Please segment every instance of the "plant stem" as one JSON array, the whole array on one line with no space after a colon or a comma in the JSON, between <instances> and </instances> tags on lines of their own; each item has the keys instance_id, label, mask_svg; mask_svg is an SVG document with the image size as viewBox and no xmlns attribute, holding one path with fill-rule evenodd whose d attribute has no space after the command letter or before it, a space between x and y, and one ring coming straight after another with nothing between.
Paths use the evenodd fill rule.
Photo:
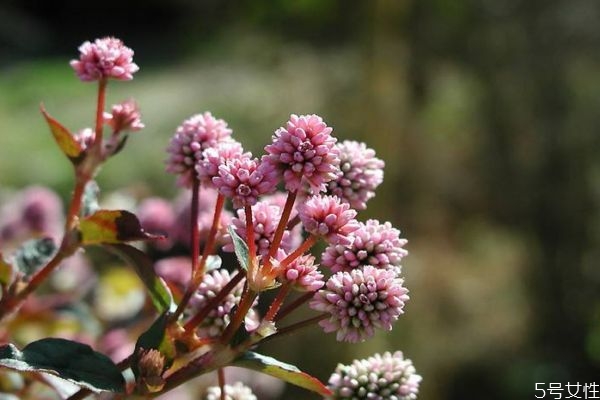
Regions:
<instances>
[{"instance_id":1,"label":"plant stem","mask_svg":"<svg viewBox=\"0 0 600 400\"><path fill-rule=\"evenodd\" d=\"M309 250L318 240L318 236L311 234L301 245L283 260L280 262L279 267L283 269L300 256Z\"/></svg>"},{"instance_id":2,"label":"plant stem","mask_svg":"<svg viewBox=\"0 0 600 400\"><path fill-rule=\"evenodd\" d=\"M245 290L242 294L240 302L236 311L232 317L231 322L228 324L223 333L220 340L222 344L226 344L230 342L238 328L241 326L246 315L257 297L258 293L250 290L246 284Z\"/></svg>"},{"instance_id":3,"label":"plant stem","mask_svg":"<svg viewBox=\"0 0 600 400\"><path fill-rule=\"evenodd\" d=\"M200 234L198 221L199 207L199 200L200 182L197 176L194 175L192 186L190 229L191 262L191 275L189 285L174 314L171 319L172 321L176 321L183 312L186 306L194 292L195 282L200 259L200 242L199 238Z\"/></svg>"},{"instance_id":4,"label":"plant stem","mask_svg":"<svg viewBox=\"0 0 600 400\"><path fill-rule=\"evenodd\" d=\"M289 192L284 207L283 211L276 230L274 236L273 240L270 247L267 259L265 261L265 266L270 267L271 263L271 259L275 257L280 244L288 221L298 192Z\"/></svg>"},{"instance_id":5,"label":"plant stem","mask_svg":"<svg viewBox=\"0 0 600 400\"><path fill-rule=\"evenodd\" d=\"M283 319L293 311L302 305L313 297L314 292L307 292L295 300L290 304L283 309L274 319L274 321L279 321Z\"/></svg>"},{"instance_id":6,"label":"plant stem","mask_svg":"<svg viewBox=\"0 0 600 400\"><path fill-rule=\"evenodd\" d=\"M262 344L266 342L289 334L294 332L298 330L312 325L328 317L329 313L324 313L314 317L298 322L286 327L280 329L272 335L268 336L259 342Z\"/></svg>"},{"instance_id":7,"label":"plant stem","mask_svg":"<svg viewBox=\"0 0 600 400\"><path fill-rule=\"evenodd\" d=\"M95 133L94 148L98 160L101 160L103 156L103 139L104 113L106 93L107 79L102 77L98 82L97 106L96 110Z\"/></svg>"},{"instance_id":8,"label":"plant stem","mask_svg":"<svg viewBox=\"0 0 600 400\"><path fill-rule=\"evenodd\" d=\"M220 400L226 400L225 385L225 381L224 368L219 368L218 371L218 381L220 389Z\"/></svg>"},{"instance_id":9,"label":"plant stem","mask_svg":"<svg viewBox=\"0 0 600 400\"><path fill-rule=\"evenodd\" d=\"M238 271L236 275L220 290L218 294L214 297L191 319L184 325L185 332L190 332L201 323L206 317L233 289L245 276L245 274Z\"/></svg>"},{"instance_id":10,"label":"plant stem","mask_svg":"<svg viewBox=\"0 0 600 400\"><path fill-rule=\"evenodd\" d=\"M249 252L249 256L252 261L256 255L256 246L254 238L254 230L253 217L252 213L251 206L247 205L244 208L246 224L246 241L248 246Z\"/></svg>"},{"instance_id":11,"label":"plant stem","mask_svg":"<svg viewBox=\"0 0 600 400\"><path fill-rule=\"evenodd\" d=\"M264 318L265 321L273 321L282 305L285 298L289 292L291 288L291 283L286 281L281 287L278 292L275 298L271 304Z\"/></svg>"}]
</instances>

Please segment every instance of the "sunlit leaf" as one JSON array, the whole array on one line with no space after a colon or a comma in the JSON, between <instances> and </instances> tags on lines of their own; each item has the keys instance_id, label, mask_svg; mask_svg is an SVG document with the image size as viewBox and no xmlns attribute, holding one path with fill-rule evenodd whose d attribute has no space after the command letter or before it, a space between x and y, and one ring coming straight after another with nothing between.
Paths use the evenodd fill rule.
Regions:
<instances>
[{"instance_id":1,"label":"sunlit leaf","mask_svg":"<svg viewBox=\"0 0 600 400\"><path fill-rule=\"evenodd\" d=\"M247 271L250 263L249 256L249 250L247 244L243 240L237 233L232 225L228 226L228 231L232 239L236 256L241 267L242 268Z\"/></svg>"},{"instance_id":2,"label":"sunlit leaf","mask_svg":"<svg viewBox=\"0 0 600 400\"><path fill-rule=\"evenodd\" d=\"M43 106L41 106L41 111L49 126L55 140L62 151L73 163L77 163L83 151L82 147L68 129L61 124L47 113Z\"/></svg>"},{"instance_id":3,"label":"sunlit leaf","mask_svg":"<svg viewBox=\"0 0 600 400\"><path fill-rule=\"evenodd\" d=\"M133 213L123 210L99 210L82 219L79 226L81 234L81 241L83 245L114 243L121 243L130 241L159 239L163 239L163 236L148 234L142 228L138 219Z\"/></svg>"},{"instance_id":4,"label":"sunlit leaf","mask_svg":"<svg viewBox=\"0 0 600 400\"><path fill-rule=\"evenodd\" d=\"M155 271L153 265L153 261L143 252L129 245L121 244L107 244L105 247L114 252L133 266L135 271L138 275L146 287L152 302L159 312L163 312L170 311L174 312L177 306L174 302L171 292L163 279L158 276Z\"/></svg>"},{"instance_id":5,"label":"sunlit leaf","mask_svg":"<svg viewBox=\"0 0 600 400\"><path fill-rule=\"evenodd\" d=\"M58 338L45 338L29 344L21 352L12 344L5 345L0 347L0 365L10 369L22 371L32 371L50 373L95 392L107 391L118 392L124 392L125 381L118 367L106 356L93 350L90 346L76 342Z\"/></svg>"},{"instance_id":6,"label":"sunlit leaf","mask_svg":"<svg viewBox=\"0 0 600 400\"><path fill-rule=\"evenodd\" d=\"M311 391L315 392L323 396L331 395L332 393L327 387L316 378L308 374L301 371L295 366L279 361L273 358L249 351L245 353L234 361L232 365L254 370L258 371Z\"/></svg>"}]
</instances>

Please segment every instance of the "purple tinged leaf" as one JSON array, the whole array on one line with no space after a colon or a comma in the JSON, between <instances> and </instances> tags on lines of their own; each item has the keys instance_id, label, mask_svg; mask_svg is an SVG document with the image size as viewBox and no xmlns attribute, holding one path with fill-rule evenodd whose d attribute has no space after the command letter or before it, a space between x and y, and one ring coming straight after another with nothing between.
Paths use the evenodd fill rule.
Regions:
<instances>
[{"instance_id":1,"label":"purple tinged leaf","mask_svg":"<svg viewBox=\"0 0 600 400\"><path fill-rule=\"evenodd\" d=\"M98 210L80 221L81 242L83 245L121 243L130 241L163 239L164 236L150 234L144 231L138 219L133 213L123 210Z\"/></svg>"}]
</instances>

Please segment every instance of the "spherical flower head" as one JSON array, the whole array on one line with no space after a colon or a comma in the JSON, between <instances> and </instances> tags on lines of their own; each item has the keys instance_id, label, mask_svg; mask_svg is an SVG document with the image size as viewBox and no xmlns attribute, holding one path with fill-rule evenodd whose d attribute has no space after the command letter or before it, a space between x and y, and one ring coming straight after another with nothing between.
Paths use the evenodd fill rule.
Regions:
<instances>
[{"instance_id":1,"label":"spherical flower head","mask_svg":"<svg viewBox=\"0 0 600 400\"><path fill-rule=\"evenodd\" d=\"M273 192L278 182L278 173L272 165L264 163L259 163L258 159L254 159L246 157L239 157L228 161L226 163L219 166L218 175L212 179L214 185L222 195L233 200L233 206L236 208L255 205L259 196Z\"/></svg>"},{"instance_id":2,"label":"spherical flower head","mask_svg":"<svg viewBox=\"0 0 600 400\"><path fill-rule=\"evenodd\" d=\"M345 141L335 144L339 151L341 174L327 184L327 192L340 197L343 201L349 203L354 209L361 210L366 209L366 202L375 196L375 189L383 182L383 169L385 165L384 161L375 156L375 151L367 147L366 144L354 141Z\"/></svg>"},{"instance_id":3,"label":"spherical flower head","mask_svg":"<svg viewBox=\"0 0 600 400\"><path fill-rule=\"evenodd\" d=\"M323 275L318 268L318 264L315 264L315 260L314 256L307 254L299 257L293 261L282 270L279 277L280 281L290 283L295 290L309 292L315 292L325 285L323 279Z\"/></svg>"},{"instance_id":4,"label":"spherical flower head","mask_svg":"<svg viewBox=\"0 0 600 400\"><path fill-rule=\"evenodd\" d=\"M103 116L105 122L112 128L115 133L123 131L138 131L144 128L145 126L141 121L141 114L137 104L133 99L129 99L118 104L112 106L111 113L105 112Z\"/></svg>"},{"instance_id":5,"label":"spherical flower head","mask_svg":"<svg viewBox=\"0 0 600 400\"><path fill-rule=\"evenodd\" d=\"M350 271L365 265L371 265L377 268L384 269L394 269L398 275L401 271L401 259L409 253L402 247L407 243L406 239L400 238L400 231L392 227L389 222L381 223L376 220L369 220L365 223L359 222L359 228L350 234L351 244L346 246L338 244L328 246L322 255L321 261L322 265L329 267L332 272L346 271Z\"/></svg>"},{"instance_id":6,"label":"spherical flower head","mask_svg":"<svg viewBox=\"0 0 600 400\"><path fill-rule=\"evenodd\" d=\"M318 195L310 197L303 203L298 206L299 217L306 231L311 234L324 237L331 244L349 245L351 242L349 235L360 227L359 223L354 219L357 213L346 203L342 203L338 197L325 195Z\"/></svg>"},{"instance_id":7,"label":"spherical flower head","mask_svg":"<svg viewBox=\"0 0 600 400\"><path fill-rule=\"evenodd\" d=\"M120 80L129 80L133 79L133 74L140 69L133 61L134 51L125 46L121 40L110 37L100 39L97 39L92 43L88 41L84 42L79 48L80 56L79 60L72 60L70 64L78 76L82 81L92 81L109 78Z\"/></svg>"},{"instance_id":8,"label":"spherical flower head","mask_svg":"<svg viewBox=\"0 0 600 400\"><path fill-rule=\"evenodd\" d=\"M337 341L342 341L354 343L363 341L373 336L375 327L390 331L393 323L403 312L404 303L409 299L407 290L403 285L403 280L398 277L393 270L386 270L378 269L372 266L366 266L361 269L357 269L350 272L339 272L331 276L327 282L325 288L318 291L310 302L310 307L318 311L329 313L329 317L320 321L319 325L327 332L337 332Z\"/></svg>"},{"instance_id":9,"label":"spherical flower head","mask_svg":"<svg viewBox=\"0 0 600 400\"><path fill-rule=\"evenodd\" d=\"M253 219L252 219L254 230L254 238L258 255L263 257L267 257L278 224L282 213L282 208L267 201L260 201L251 207ZM247 234L246 229L246 217L243 209L238 209L236 217L232 218L231 223L238 235L245 239ZM289 254L297 245L296 236L292 235L290 231L285 230L281 241L280 248ZM230 252L234 251L233 243L229 233L223 237L226 243L223 248L224 251Z\"/></svg>"},{"instance_id":10,"label":"spherical flower head","mask_svg":"<svg viewBox=\"0 0 600 400\"><path fill-rule=\"evenodd\" d=\"M308 184L314 193L324 192L326 183L336 178L339 173L339 151L335 146L337 139L331 135L332 128L327 126L321 117L314 115L303 115L299 116L292 114L285 127L277 129L272 138L272 143L265 147L267 154L263 157L265 161L270 163L283 170L283 176L286 189L290 191L298 191L304 182Z\"/></svg>"},{"instance_id":11,"label":"spherical flower head","mask_svg":"<svg viewBox=\"0 0 600 400\"><path fill-rule=\"evenodd\" d=\"M422 376L418 375L410 359L404 359L402 352L397 351L393 353L386 352L382 355L378 354L363 360L355 360L349 365L338 364L330 378L328 387L332 390L333 394L329 399L342 400L367 399L378 400L416 400Z\"/></svg>"},{"instance_id":12,"label":"spherical flower head","mask_svg":"<svg viewBox=\"0 0 600 400\"><path fill-rule=\"evenodd\" d=\"M225 327L229 324L231 315L234 309L238 304L240 300L243 288L243 282L241 282L219 303L217 307L213 308L203 322L198 328L197 333L202 337L217 337L222 333ZM192 298L190 302L190 307L192 311L198 311L220 292L220 291L231 279L230 273L225 269L211 271L205 274L201 283L196 293ZM247 330L251 330L258 325L257 314L252 308L246 317L246 326Z\"/></svg>"},{"instance_id":13,"label":"spherical flower head","mask_svg":"<svg viewBox=\"0 0 600 400\"><path fill-rule=\"evenodd\" d=\"M221 142L230 140L231 131L224 120L215 118L209 111L202 114L197 114L184 121L177 129L167 148L169 156L166 162L166 171L178 175L178 184L182 186L190 187L196 172L195 168L198 162L202 160L203 151L211 147L215 147Z\"/></svg>"},{"instance_id":14,"label":"spherical flower head","mask_svg":"<svg viewBox=\"0 0 600 400\"><path fill-rule=\"evenodd\" d=\"M244 153L241 143L233 139L220 141L215 147L210 147L204 150L195 167L198 177L203 183L204 185L214 187L211 180L219 175L219 167L228 161L238 158L251 158L251 153Z\"/></svg>"},{"instance_id":15,"label":"spherical flower head","mask_svg":"<svg viewBox=\"0 0 600 400\"><path fill-rule=\"evenodd\" d=\"M225 400L257 400L257 398L249 387L240 382L237 382L232 385L224 385L225 396ZM205 400L221 400L221 390L219 386L212 386L207 389Z\"/></svg>"}]
</instances>

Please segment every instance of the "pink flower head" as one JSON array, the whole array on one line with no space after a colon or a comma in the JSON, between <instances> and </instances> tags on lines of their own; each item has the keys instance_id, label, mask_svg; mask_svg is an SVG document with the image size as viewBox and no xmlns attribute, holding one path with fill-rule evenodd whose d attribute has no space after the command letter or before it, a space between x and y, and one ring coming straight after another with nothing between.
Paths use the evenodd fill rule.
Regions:
<instances>
[{"instance_id":1,"label":"pink flower head","mask_svg":"<svg viewBox=\"0 0 600 400\"><path fill-rule=\"evenodd\" d=\"M315 194L324 191L326 183L336 178L339 173L339 151L335 146L336 138L331 135L332 129L326 125L322 118L316 115L305 115L299 116L292 114L286 126L276 130L272 138L272 144L267 145L265 149L268 154L263 156L264 160L282 169L286 189L290 191L298 191L304 182L308 183Z\"/></svg>"},{"instance_id":2,"label":"pink flower head","mask_svg":"<svg viewBox=\"0 0 600 400\"><path fill-rule=\"evenodd\" d=\"M230 140L231 131L224 120L214 118L210 112L206 112L203 114L197 114L184 121L177 129L175 134L171 139L167 151L169 154L166 170L171 173L179 175L178 182L181 186L191 186L194 176L197 163L203 159L203 151L209 148L215 147L221 142Z\"/></svg>"},{"instance_id":3,"label":"pink flower head","mask_svg":"<svg viewBox=\"0 0 600 400\"><path fill-rule=\"evenodd\" d=\"M393 323L403 312L404 303L409 299L407 290L403 285L403 280L398 277L393 270L382 270L368 265L360 269L356 269L350 272L339 272L330 277L325 288L318 291L310 302L310 307L318 311L329 313L329 317L318 322L325 332L337 332L336 340L355 343L363 341L372 336L375 328L391 331Z\"/></svg>"},{"instance_id":4,"label":"pink flower head","mask_svg":"<svg viewBox=\"0 0 600 400\"><path fill-rule=\"evenodd\" d=\"M410 359L405 359L401 351L397 351L393 353L386 352L382 355L378 354L363 360L355 360L349 365L338 364L334 372L329 379L329 387L333 393L332 399L347 400L360 398L378 400L388 399L405 400L416 400L422 376L418 375Z\"/></svg>"},{"instance_id":5,"label":"pink flower head","mask_svg":"<svg viewBox=\"0 0 600 400\"><path fill-rule=\"evenodd\" d=\"M219 175L213 178L212 182L222 195L233 199L233 206L236 208L255 205L259 196L275 191L278 179L278 173L272 165L263 163L259 164L258 159L252 159L248 157L239 157L227 161L226 163L219 166Z\"/></svg>"},{"instance_id":6,"label":"pink flower head","mask_svg":"<svg viewBox=\"0 0 600 400\"><path fill-rule=\"evenodd\" d=\"M215 337L221 334L224 328L229 324L231 315L234 309L240 301L244 284L241 281L216 307L212 309L198 329L198 334L202 337ZM190 307L193 312L197 312L213 298L217 296L221 289L227 285L233 276L225 269L211 271L205 274L196 294L193 296L190 302ZM245 320L246 326L249 331L255 329L258 324L258 317L256 311L252 309L247 315Z\"/></svg>"},{"instance_id":7,"label":"pink flower head","mask_svg":"<svg viewBox=\"0 0 600 400\"><path fill-rule=\"evenodd\" d=\"M400 231L392 227L389 222L381 223L376 220L369 220L365 223L359 222L360 226L357 230L351 233L351 244L346 246L338 244L328 246L322 256L321 262L325 266L330 267L332 272L347 271L366 265L371 265L377 268L383 269L394 268L397 274L401 272L400 261L408 252L402 247L407 243L406 239L400 238Z\"/></svg>"},{"instance_id":8,"label":"pink flower head","mask_svg":"<svg viewBox=\"0 0 600 400\"><path fill-rule=\"evenodd\" d=\"M144 128L145 126L141 121L141 115L137 103L132 99L130 99L118 104L112 106L111 113L104 112L104 121L112 128L115 133L123 131L138 131Z\"/></svg>"},{"instance_id":9,"label":"pink flower head","mask_svg":"<svg viewBox=\"0 0 600 400\"><path fill-rule=\"evenodd\" d=\"M233 139L228 140L219 142L215 147L210 147L204 150L195 167L199 179L206 185L213 186L212 181L213 178L219 175L219 167L227 161L237 158L251 158L251 153L244 153L241 143Z\"/></svg>"},{"instance_id":10,"label":"pink flower head","mask_svg":"<svg viewBox=\"0 0 600 400\"><path fill-rule=\"evenodd\" d=\"M346 203L341 203L339 198L335 196L316 195L310 197L303 203L298 206L299 217L306 231L311 234L324 237L329 243L334 244L349 245L351 242L349 235L360 227L357 221L354 219L357 213Z\"/></svg>"},{"instance_id":11,"label":"pink flower head","mask_svg":"<svg viewBox=\"0 0 600 400\"><path fill-rule=\"evenodd\" d=\"M257 397L253 393L250 387L246 386L241 382L236 382L232 385L227 384L222 388L224 388L225 396L224 395L225 400L257 400ZM207 388L205 400L219 400L223 398L221 395L221 388L218 386L212 386Z\"/></svg>"},{"instance_id":12,"label":"pink flower head","mask_svg":"<svg viewBox=\"0 0 600 400\"><path fill-rule=\"evenodd\" d=\"M323 279L323 275L318 269L318 263L316 266L314 256L307 254L299 257L293 261L280 272L280 280L283 282L289 282L297 290L302 291L315 292L325 285Z\"/></svg>"},{"instance_id":13,"label":"pink flower head","mask_svg":"<svg viewBox=\"0 0 600 400\"><path fill-rule=\"evenodd\" d=\"M385 165L384 161L376 157L373 149L367 148L366 144L353 141L345 141L338 143L336 145L340 152L340 166L341 174L335 179L329 182L327 186L328 193L336 195L356 209L361 210L366 209L366 202L375 196L375 189L383 182L383 169Z\"/></svg>"},{"instance_id":14,"label":"pink flower head","mask_svg":"<svg viewBox=\"0 0 600 400\"><path fill-rule=\"evenodd\" d=\"M80 54L79 60L73 60L69 63L73 68L81 81L93 81L108 78L112 78L120 80L129 80L133 79L133 74L140 69L133 61L134 51L125 46L121 40L110 37L100 39L96 39L93 44L88 41L84 42L79 48Z\"/></svg>"},{"instance_id":15,"label":"pink flower head","mask_svg":"<svg viewBox=\"0 0 600 400\"><path fill-rule=\"evenodd\" d=\"M257 253L263 257L267 257L278 224L282 213L282 208L267 201L260 201L251 207L253 217L254 235ZM239 209L237 212L237 217L234 217L231 222L240 237L246 238L246 221L244 209ZM285 252L291 252L298 244L296 238L289 230L284 231L280 247ZM223 238L228 242L223 248L224 251L233 252L234 248L230 237L228 234Z\"/></svg>"}]
</instances>

